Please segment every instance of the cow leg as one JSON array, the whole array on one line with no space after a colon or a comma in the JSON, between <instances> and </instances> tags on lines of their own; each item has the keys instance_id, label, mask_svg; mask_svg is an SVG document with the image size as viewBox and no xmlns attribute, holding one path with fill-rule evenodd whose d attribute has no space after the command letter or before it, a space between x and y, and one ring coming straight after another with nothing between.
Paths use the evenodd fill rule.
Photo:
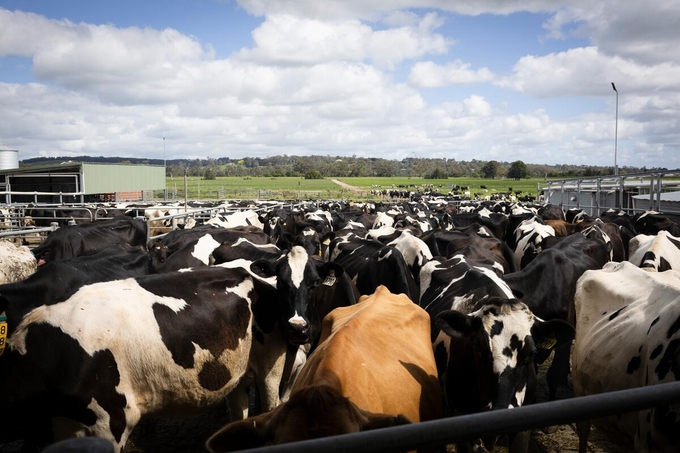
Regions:
<instances>
[{"instance_id":1,"label":"cow leg","mask_svg":"<svg viewBox=\"0 0 680 453\"><path fill-rule=\"evenodd\" d=\"M568 385L568 376L570 368L570 354L571 344L569 343L564 346L555 348L555 353L551 364L546 374L549 391L549 401L553 401L556 400L556 395L559 385Z\"/></svg>"},{"instance_id":2,"label":"cow leg","mask_svg":"<svg viewBox=\"0 0 680 453\"><path fill-rule=\"evenodd\" d=\"M242 377L238 384L226 397L228 411L230 421L235 421L242 420L248 417L249 405L249 392L253 381L252 376L247 375Z\"/></svg>"},{"instance_id":3,"label":"cow leg","mask_svg":"<svg viewBox=\"0 0 680 453\"><path fill-rule=\"evenodd\" d=\"M579 453L586 453L589 434L590 434L591 424L589 420L581 421L576 422L577 431L579 440Z\"/></svg>"},{"instance_id":4,"label":"cow leg","mask_svg":"<svg viewBox=\"0 0 680 453\"><path fill-rule=\"evenodd\" d=\"M517 433L509 435L509 445L508 449L509 453L527 453L529 449L529 444L531 436L531 431L528 430Z\"/></svg>"}]
</instances>

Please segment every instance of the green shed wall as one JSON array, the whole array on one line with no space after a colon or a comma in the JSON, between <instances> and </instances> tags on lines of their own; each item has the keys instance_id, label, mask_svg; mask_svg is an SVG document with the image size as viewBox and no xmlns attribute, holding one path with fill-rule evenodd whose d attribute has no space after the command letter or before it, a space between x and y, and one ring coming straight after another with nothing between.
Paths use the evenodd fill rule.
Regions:
<instances>
[{"instance_id":1,"label":"green shed wall","mask_svg":"<svg viewBox=\"0 0 680 453\"><path fill-rule=\"evenodd\" d=\"M165 168L161 166L127 165L109 164L92 164L82 163L83 181L83 185L82 189L85 194L94 194L132 191L151 190L161 190L165 189Z\"/></svg>"}]
</instances>

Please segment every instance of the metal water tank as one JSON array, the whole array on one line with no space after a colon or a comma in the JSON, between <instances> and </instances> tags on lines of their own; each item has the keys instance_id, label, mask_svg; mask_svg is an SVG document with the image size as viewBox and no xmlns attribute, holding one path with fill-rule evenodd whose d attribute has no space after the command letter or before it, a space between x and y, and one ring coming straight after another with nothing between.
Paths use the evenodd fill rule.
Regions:
<instances>
[{"instance_id":1,"label":"metal water tank","mask_svg":"<svg viewBox=\"0 0 680 453\"><path fill-rule=\"evenodd\" d=\"M18 150L13 150L0 147L0 170L14 169L19 168Z\"/></svg>"}]
</instances>

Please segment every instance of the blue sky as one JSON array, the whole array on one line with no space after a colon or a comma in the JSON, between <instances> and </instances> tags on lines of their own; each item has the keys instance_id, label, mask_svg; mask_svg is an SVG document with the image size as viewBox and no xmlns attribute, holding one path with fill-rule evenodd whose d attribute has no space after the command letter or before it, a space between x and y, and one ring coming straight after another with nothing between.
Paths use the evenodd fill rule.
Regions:
<instances>
[{"instance_id":1,"label":"blue sky","mask_svg":"<svg viewBox=\"0 0 680 453\"><path fill-rule=\"evenodd\" d=\"M65 2L0 0L0 146L19 150L20 159L41 156L66 157L78 155L164 158L169 158L265 157L272 155L355 155L401 159L410 156L548 164L614 165L616 95L610 84L615 81L619 94L617 165L680 168L680 28L680 4L675 0L656 0L646 3L584 0L484 0L451 2L443 0L190 0L96 2L75 0Z\"/></svg>"}]
</instances>

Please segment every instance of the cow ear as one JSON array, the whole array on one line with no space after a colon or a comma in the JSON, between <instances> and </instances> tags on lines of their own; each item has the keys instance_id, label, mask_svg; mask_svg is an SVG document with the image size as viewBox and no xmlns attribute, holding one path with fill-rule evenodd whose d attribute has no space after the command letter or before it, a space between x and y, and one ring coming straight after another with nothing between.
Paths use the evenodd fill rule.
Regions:
<instances>
[{"instance_id":1,"label":"cow ear","mask_svg":"<svg viewBox=\"0 0 680 453\"><path fill-rule=\"evenodd\" d=\"M340 264L333 262L325 262L320 266L318 270L319 275L323 280L327 277L332 274L335 278L339 278L344 272L344 268Z\"/></svg>"},{"instance_id":2,"label":"cow ear","mask_svg":"<svg viewBox=\"0 0 680 453\"><path fill-rule=\"evenodd\" d=\"M214 434L206 441L206 449L212 453L234 451L261 447L267 445L271 440L267 438L266 427L268 422L272 415L268 412L257 416L229 423Z\"/></svg>"},{"instance_id":3,"label":"cow ear","mask_svg":"<svg viewBox=\"0 0 680 453\"><path fill-rule=\"evenodd\" d=\"M414 423L409 418L401 414L397 415L371 413L358 408L362 417L361 431L365 431Z\"/></svg>"},{"instance_id":4,"label":"cow ear","mask_svg":"<svg viewBox=\"0 0 680 453\"><path fill-rule=\"evenodd\" d=\"M272 277L276 274L276 270L274 266L270 261L264 259L260 259L251 263L250 270L256 275L263 278L268 278Z\"/></svg>"},{"instance_id":5,"label":"cow ear","mask_svg":"<svg viewBox=\"0 0 680 453\"><path fill-rule=\"evenodd\" d=\"M557 319L548 321L544 321L536 317L531 330L532 336L537 348L542 349L549 350L566 345L571 343L575 336L575 328L565 321Z\"/></svg>"},{"instance_id":6,"label":"cow ear","mask_svg":"<svg viewBox=\"0 0 680 453\"><path fill-rule=\"evenodd\" d=\"M435 318L435 323L443 332L452 337L461 338L469 335L475 332L478 328L478 322L474 321L478 319L456 310L447 310L438 314Z\"/></svg>"}]
</instances>

